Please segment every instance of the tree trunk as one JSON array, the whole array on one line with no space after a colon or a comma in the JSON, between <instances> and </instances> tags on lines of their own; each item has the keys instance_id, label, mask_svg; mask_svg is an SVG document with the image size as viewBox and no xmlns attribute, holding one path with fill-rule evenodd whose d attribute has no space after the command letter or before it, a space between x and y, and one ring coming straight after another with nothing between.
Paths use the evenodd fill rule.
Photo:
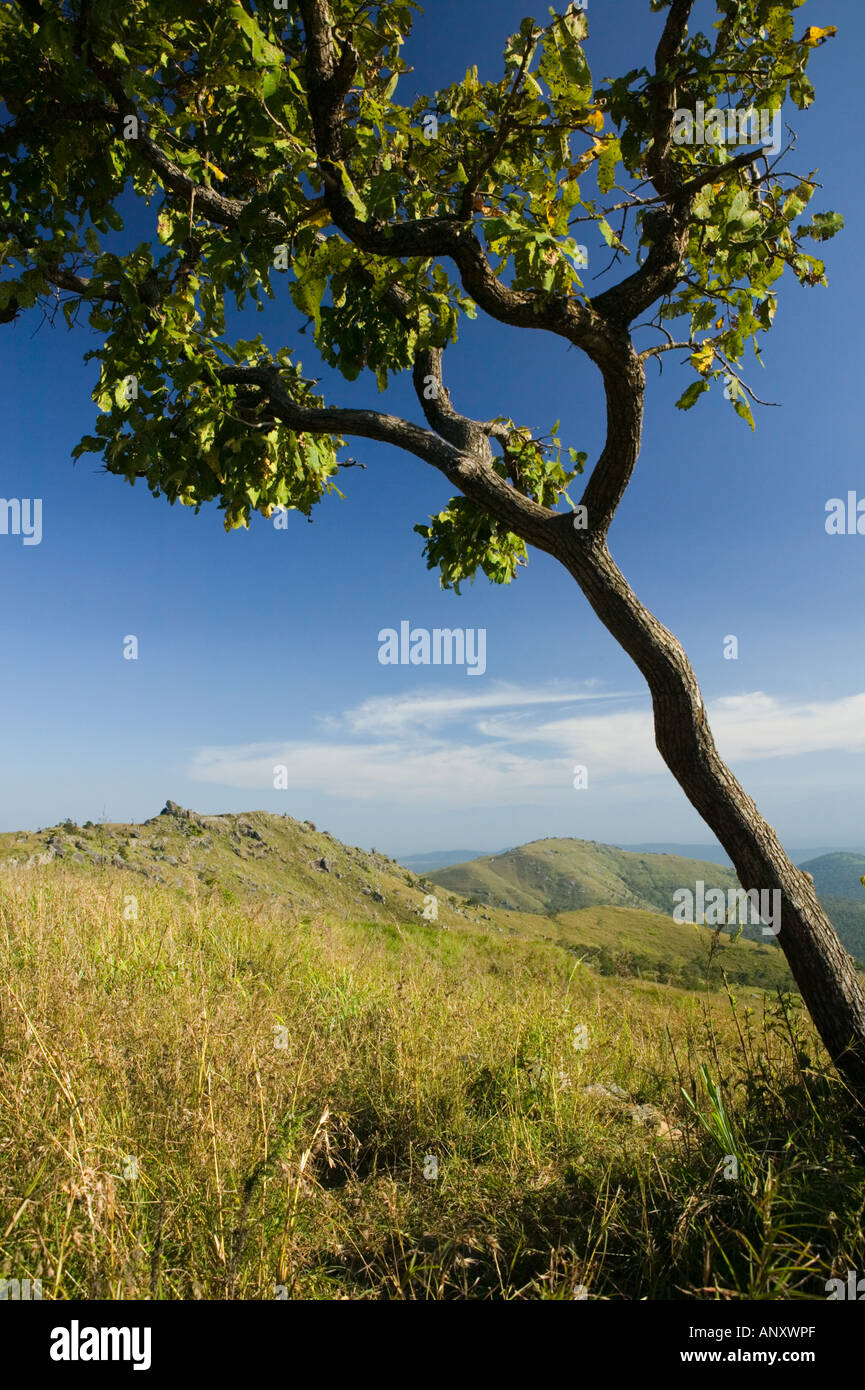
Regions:
<instances>
[{"instance_id":1,"label":"tree trunk","mask_svg":"<svg viewBox=\"0 0 865 1390\"><path fill-rule=\"evenodd\" d=\"M841 1076L860 1097L865 1097L865 997L851 957L845 952L832 925L818 902L811 878L791 864L774 831L719 756L710 731L696 677L679 642L636 597L608 551L605 534L630 478L640 450L643 390L643 369L627 341L599 361L607 393L608 438L581 499L588 509L589 530L574 531L572 516L552 513L510 487L488 464L488 441L455 434L450 419L442 419L442 403L424 404L428 420L461 450L455 467L442 467L454 485L526 541L558 559L573 576L601 621L642 671L652 695L657 748L677 782L728 853L744 889L781 891L781 925L777 938L814 1023ZM417 370L436 369L438 357L427 353ZM472 423L458 417L464 431Z\"/></svg>"},{"instance_id":2,"label":"tree trunk","mask_svg":"<svg viewBox=\"0 0 865 1390\"><path fill-rule=\"evenodd\" d=\"M851 957L845 952L834 928L819 905L811 878L791 863L774 832L722 760L715 747L694 672L679 642L639 601L614 562L603 539L588 544L574 535L568 518L563 518L560 542L554 552L577 581L597 615L642 671L652 694L657 749L680 786L727 851L743 887L781 891L781 927L777 939L821 1037L842 1077L858 1095L865 1093L865 997Z\"/></svg>"}]
</instances>

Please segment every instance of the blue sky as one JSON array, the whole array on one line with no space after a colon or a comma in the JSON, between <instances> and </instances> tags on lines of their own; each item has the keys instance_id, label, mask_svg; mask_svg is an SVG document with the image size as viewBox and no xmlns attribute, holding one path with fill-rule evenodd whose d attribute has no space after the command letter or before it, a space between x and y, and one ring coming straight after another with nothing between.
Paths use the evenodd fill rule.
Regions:
<instances>
[{"instance_id":1,"label":"blue sky","mask_svg":"<svg viewBox=\"0 0 865 1390\"><path fill-rule=\"evenodd\" d=\"M491 850L553 833L616 842L712 839L654 751L648 697L640 675L600 624L565 571L541 555L506 589L480 579L460 596L441 591L412 529L449 500L445 480L417 460L362 441L351 452L368 466L343 474L344 501L327 499L311 523L291 513L286 531L256 517L250 531L225 534L216 510L193 514L101 473L94 454L72 463L69 451L94 422L88 331L43 327L32 316L0 331L4 410L0 495L43 499L43 539L37 547L0 534L3 676L0 692L0 829L48 825L64 817L136 821L157 812L167 797L205 811L263 808L310 819L350 842L399 854L459 846ZM668 356L662 378L652 366L642 458L611 532L611 550L638 594L682 640L697 670L720 751L784 839L811 845L855 844L865 809L865 683L862 660L865 537L826 535L825 502L865 488L861 438L863 202L858 99L865 13L856 0L810 1L801 24L838 24L841 33L811 59L818 101L809 113L785 112L800 138L787 167L817 174L824 187L812 207L844 212L848 229L826 248L831 288L807 291L786 280L756 390L782 408L760 411L754 436L715 391L687 415L672 407L691 375ZM479 318L448 353L447 375L457 406L480 418L507 414L546 433L558 418L563 439L594 457L601 443L602 407L598 375L588 362L553 338L510 331ZM420 18L408 53L420 90L445 85L477 62L482 76L498 76L500 48L524 15L525 0L436 0ZM651 60L661 21L643 0L590 0L588 54L596 81ZM486 629L486 671L475 678L455 667L380 665L378 632L403 620L415 626ZM374 382L330 380L302 337L286 293L242 332L292 344L334 402L377 404ZM387 408L419 417L408 383L387 396ZM139 637L139 660L122 658L127 633ZM739 660L722 657L727 634L739 637ZM287 766L287 790L272 787L275 764ZM577 763L588 767L588 788L571 786ZM139 212L134 239L147 233Z\"/></svg>"}]
</instances>

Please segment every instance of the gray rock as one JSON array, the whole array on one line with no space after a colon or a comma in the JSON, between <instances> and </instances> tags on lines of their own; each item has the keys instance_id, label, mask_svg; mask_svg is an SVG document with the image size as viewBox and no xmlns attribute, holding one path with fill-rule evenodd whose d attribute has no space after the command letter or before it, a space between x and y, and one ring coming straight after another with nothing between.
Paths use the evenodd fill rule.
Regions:
<instances>
[{"instance_id":1,"label":"gray rock","mask_svg":"<svg viewBox=\"0 0 865 1390\"><path fill-rule=\"evenodd\" d=\"M609 1083L605 1084L595 1084L584 1087L585 1094L603 1097L611 1097L615 1099L627 1101L629 1098L626 1091L614 1083Z\"/></svg>"},{"instance_id":2,"label":"gray rock","mask_svg":"<svg viewBox=\"0 0 865 1390\"><path fill-rule=\"evenodd\" d=\"M657 1108L649 1104L636 1104L631 1107L631 1115L634 1122L639 1125L647 1127L658 1127L665 1119Z\"/></svg>"}]
</instances>

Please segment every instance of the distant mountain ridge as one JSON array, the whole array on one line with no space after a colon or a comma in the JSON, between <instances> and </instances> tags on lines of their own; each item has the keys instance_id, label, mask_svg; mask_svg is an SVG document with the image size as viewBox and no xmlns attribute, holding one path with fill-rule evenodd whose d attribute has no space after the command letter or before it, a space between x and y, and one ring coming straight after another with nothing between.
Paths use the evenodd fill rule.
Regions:
<instances>
[{"instance_id":1,"label":"distant mountain ridge","mask_svg":"<svg viewBox=\"0 0 865 1390\"><path fill-rule=\"evenodd\" d=\"M865 853L840 851L824 854L802 863L798 866L812 875L818 893L834 896L861 900L865 905L865 891L861 881L865 873Z\"/></svg>"},{"instance_id":2,"label":"distant mountain ridge","mask_svg":"<svg viewBox=\"0 0 865 1390\"><path fill-rule=\"evenodd\" d=\"M692 888L699 879L708 888L727 890L740 886L731 865L664 852L625 849L602 843L550 837L491 856L483 856L435 872L435 881L469 900L489 907L532 912L553 916L597 906L613 906L671 915L675 889ZM859 880L865 873L865 855L848 852L828 853L799 865L814 878L816 890L845 947L856 959L865 960L865 890ZM759 928L748 926L743 935L763 941Z\"/></svg>"},{"instance_id":3,"label":"distant mountain ridge","mask_svg":"<svg viewBox=\"0 0 865 1390\"><path fill-rule=\"evenodd\" d=\"M202 815L169 801L160 814L138 825L66 823L43 831L0 833L0 873L57 863L79 872L108 866L189 891L216 891L280 899L293 911L335 911L352 919L409 922L423 917L434 884L438 893L438 922L521 936L541 936L606 963L627 957L640 975L665 979L664 962L673 966L673 977L694 980L702 933L672 922L675 889L695 888L697 882L726 891L739 885L733 869L712 859L628 849L592 841L553 837L453 863L458 850L408 856L403 865L388 856L343 844L326 831L284 815L253 811L244 815ZM812 875L817 892L844 945L857 960L865 960L865 853L837 850L805 861L800 866ZM749 923L742 935L775 955L775 944ZM745 973L752 979L766 978L763 964L746 951Z\"/></svg>"},{"instance_id":4,"label":"distant mountain ridge","mask_svg":"<svg viewBox=\"0 0 865 1390\"><path fill-rule=\"evenodd\" d=\"M822 905L835 926L846 949L857 959L865 959L865 892L861 880L865 872L865 854L848 851L841 851L822 855L800 864L801 868L811 874Z\"/></svg>"},{"instance_id":5,"label":"distant mountain ridge","mask_svg":"<svg viewBox=\"0 0 865 1390\"><path fill-rule=\"evenodd\" d=\"M634 844L621 844L616 847L630 852L668 854L705 861L710 861L730 866L731 862L723 847L717 844L696 844L669 842L646 842ZM865 857L865 848L844 846L816 846L784 842L783 847L791 859L800 867L805 867L804 861L819 858L827 858L839 854Z\"/></svg>"},{"instance_id":6,"label":"distant mountain ridge","mask_svg":"<svg viewBox=\"0 0 865 1390\"><path fill-rule=\"evenodd\" d=\"M732 867L729 857L719 844L664 842L616 843L612 846L630 853L668 855ZM399 862L418 873L425 873L482 858L489 858L507 851L450 850L446 851L427 851L395 856ZM808 869L811 860L827 860L842 856L862 859L862 873L865 874L865 849L845 847L838 849L834 847L787 844L784 848L797 866ZM850 892L848 887L842 897Z\"/></svg>"},{"instance_id":7,"label":"distant mountain ridge","mask_svg":"<svg viewBox=\"0 0 865 1390\"><path fill-rule=\"evenodd\" d=\"M425 874L451 865L465 862L488 855L490 851L460 850L451 851L434 851L409 855L403 855L399 860L405 867L419 874Z\"/></svg>"}]
</instances>

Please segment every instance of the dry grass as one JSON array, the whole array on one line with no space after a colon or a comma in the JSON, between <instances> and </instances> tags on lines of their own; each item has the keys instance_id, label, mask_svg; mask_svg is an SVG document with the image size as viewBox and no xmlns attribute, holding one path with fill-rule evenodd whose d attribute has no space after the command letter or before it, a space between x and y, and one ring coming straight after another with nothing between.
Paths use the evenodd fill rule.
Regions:
<instances>
[{"instance_id":1,"label":"dry grass","mask_svg":"<svg viewBox=\"0 0 865 1390\"><path fill-rule=\"evenodd\" d=\"M821 1297L828 1276L865 1265L861 1149L857 1115L826 1070L792 1000L740 1002L601 977L552 944L417 927L287 919L274 912L142 885L132 921L128 875L102 870L88 884L53 867L3 882L0 903L0 1275L41 1278L45 1298L573 1298L575 1287L604 1298ZM724 1177L724 1155L734 1152L739 1180ZM575 1028L588 1028L588 1047L575 1048ZM621 1088L627 1102L597 1088Z\"/></svg>"}]
</instances>

